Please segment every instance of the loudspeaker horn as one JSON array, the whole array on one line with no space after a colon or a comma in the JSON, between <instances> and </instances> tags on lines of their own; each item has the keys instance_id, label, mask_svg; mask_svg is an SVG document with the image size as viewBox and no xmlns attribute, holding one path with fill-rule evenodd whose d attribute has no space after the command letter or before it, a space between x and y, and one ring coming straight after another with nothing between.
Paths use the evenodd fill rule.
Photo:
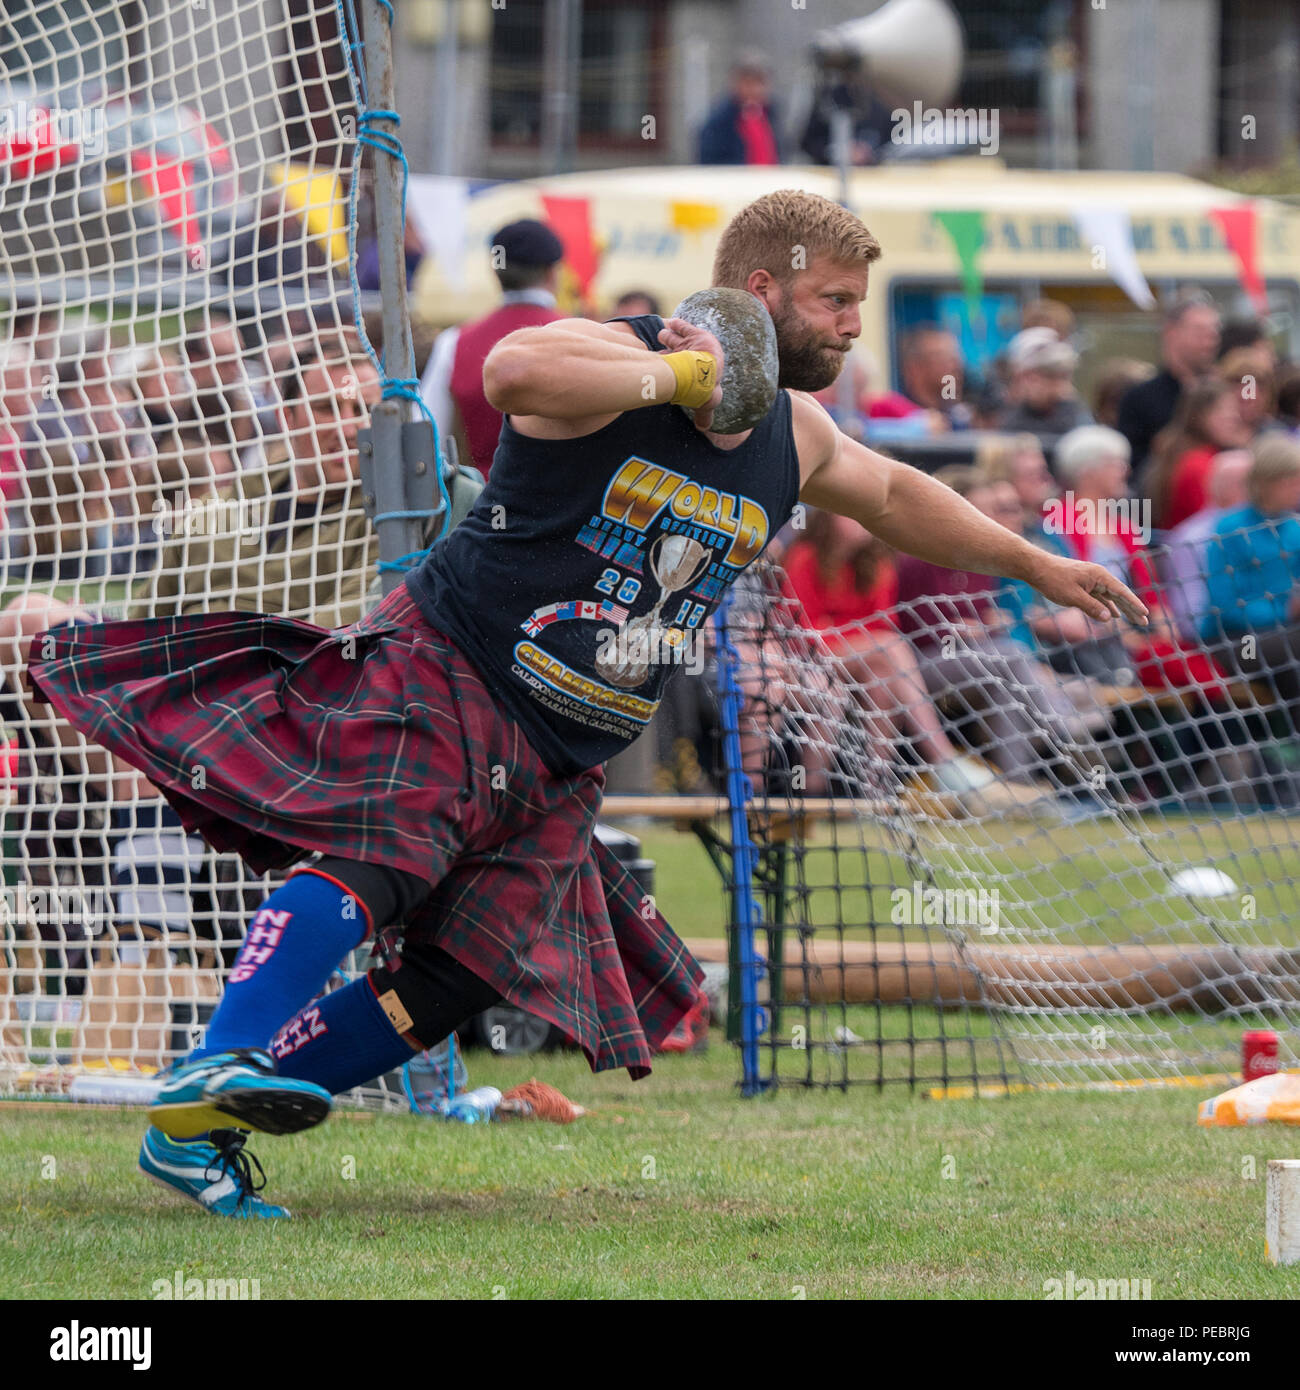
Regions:
<instances>
[{"instance_id":1,"label":"loudspeaker horn","mask_svg":"<svg viewBox=\"0 0 1300 1390\"><path fill-rule=\"evenodd\" d=\"M904 103L919 100L925 105L942 106L956 93L960 81L964 49L963 31L956 15L946 0L890 0L873 14L823 30L813 41L813 57L823 66L859 66L874 84Z\"/></svg>"}]
</instances>

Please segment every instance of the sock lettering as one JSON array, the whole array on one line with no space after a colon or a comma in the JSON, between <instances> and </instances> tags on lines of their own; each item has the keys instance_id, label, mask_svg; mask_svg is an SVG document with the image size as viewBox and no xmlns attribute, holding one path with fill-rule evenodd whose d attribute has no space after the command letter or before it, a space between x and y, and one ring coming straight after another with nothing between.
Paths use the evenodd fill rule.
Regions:
<instances>
[{"instance_id":1,"label":"sock lettering","mask_svg":"<svg viewBox=\"0 0 1300 1390\"><path fill-rule=\"evenodd\" d=\"M258 966L270 959L282 937L286 926L293 914L288 910L280 911L264 908L254 917L244 944L229 978L229 983L239 983L252 977Z\"/></svg>"},{"instance_id":2,"label":"sock lettering","mask_svg":"<svg viewBox=\"0 0 1300 1390\"><path fill-rule=\"evenodd\" d=\"M328 1027L321 1018L319 1008L314 1006L305 1010L284 1026L271 1042L271 1051L278 1060L289 1056L305 1045L313 1038L321 1036L328 1032Z\"/></svg>"}]
</instances>

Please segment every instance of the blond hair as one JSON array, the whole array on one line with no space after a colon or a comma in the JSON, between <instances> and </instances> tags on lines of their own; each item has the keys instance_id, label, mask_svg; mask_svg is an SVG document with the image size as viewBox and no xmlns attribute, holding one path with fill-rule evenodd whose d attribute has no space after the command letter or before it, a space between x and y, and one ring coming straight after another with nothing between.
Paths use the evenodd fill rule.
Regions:
<instances>
[{"instance_id":1,"label":"blond hair","mask_svg":"<svg viewBox=\"0 0 1300 1390\"><path fill-rule=\"evenodd\" d=\"M976 465L990 482L1015 482L1014 462L1022 454L1028 452L1039 454L1043 453L1041 441L1030 432L986 437L979 442L976 452Z\"/></svg>"},{"instance_id":2,"label":"blond hair","mask_svg":"<svg viewBox=\"0 0 1300 1390\"><path fill-rule=\"evenodd\" d=\"M818 257L827 256L837 263L865 267L877 260L882 252L878 241L856 215L826 197L786 188L763 196L739 211L724 228L715 253L712 282L717 287L745 289L751 272L766 269L783 287Z\"/></svg>"},{"instance_id":3,"label":"blond hair","mask_svg":"<svg viewBox=\"0 0 1300 1390\"><path fill-rule=\"evenodd\" d=\"M1300 471L1300 442L1283 433L1271 432L1261 436L1252 447L1254 462L1248 477L1248 491L1251 502L1258 508L1268 488L1276 482L1296 476Z\"/></svg>"}]
</instances>

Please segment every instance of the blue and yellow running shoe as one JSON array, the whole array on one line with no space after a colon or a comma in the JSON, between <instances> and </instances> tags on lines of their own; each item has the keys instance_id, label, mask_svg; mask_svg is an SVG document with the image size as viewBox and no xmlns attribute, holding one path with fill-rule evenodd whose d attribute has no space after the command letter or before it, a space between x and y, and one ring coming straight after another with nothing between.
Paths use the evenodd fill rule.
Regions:
<instances>
[{"instance_id":1,"label":"blue and yellow running shoe","mask_svg":"<svg viewBox=\"0 0 1300 1390\"><path fill-rule=\"evenodd\" d=\"M289 1218L289 1210L269 1202L257 1195L266 1185L265 1173L254 1156L244 1151L246 1133L229 1129L213 1131L206 1141L176 1142L151 1126L143 1139L138 1166L146 1176L192 1200L210 1213L238 1219L262 1219ZM261 1182L253 1181L253 1166Z\"/></svg>"},{"instance_id":2,"label":"blue and yellow running shoe","mask_svg":"<svg viewBox=\"0 0 1300 1390\"><path fill-rule=\"evenodd\" d=\"M325 1119L331 1109L331 1096L325 1089L307 1081L277 1076L271 1054L262 1049L240 1048L216 1053L179 1065L167 1076L150 1109L150 1122L172 1139L190 1139L216 1129L235 1127L276 1135L288 1134L312 1127Z\"/></svg>"}]
</instances>

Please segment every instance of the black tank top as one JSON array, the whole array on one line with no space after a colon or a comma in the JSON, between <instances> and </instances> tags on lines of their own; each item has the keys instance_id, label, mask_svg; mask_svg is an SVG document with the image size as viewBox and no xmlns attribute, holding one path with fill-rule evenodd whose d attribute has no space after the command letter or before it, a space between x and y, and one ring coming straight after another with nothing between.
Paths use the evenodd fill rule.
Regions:
<instances>
[{"instance_id":1,"label":"black tank top","mask_svg":"<svg viewBox=\"0 0 1300 1390\"><path fill-rule=\"evenodd\" d=\"M436 546L405 582L426 619L463 649L552 771L567 777L603 762L641 734L659 704L666 679L701 656L695 636L728 587L758 556L794 511L800 486L790 396L782 389L770 411L739 447L724 451L709 441L679 406L661 405L626 412L595 433L566 441L531 439L504 421L487 486L464 521ZM626 320L653 351L664 321L653 315Z\"/></svg>"}]
</instances>

